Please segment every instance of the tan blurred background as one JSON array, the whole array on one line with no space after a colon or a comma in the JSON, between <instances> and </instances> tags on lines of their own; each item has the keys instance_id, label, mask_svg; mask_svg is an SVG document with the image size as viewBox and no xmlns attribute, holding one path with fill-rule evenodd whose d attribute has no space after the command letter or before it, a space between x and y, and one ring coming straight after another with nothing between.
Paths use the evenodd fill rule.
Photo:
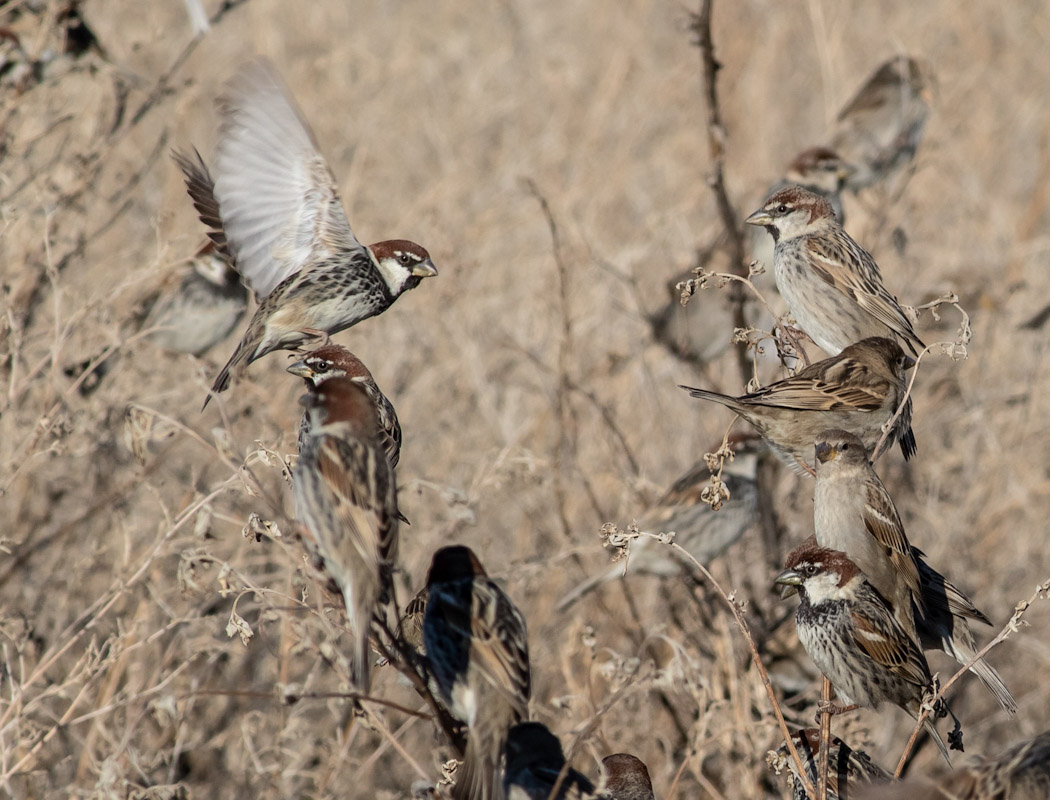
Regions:
<instances>
[{"instance_id":1,"label":"tan blurred background","mask_svg":"<svg viewBox=\"0 0 1050 800\"><path fill-rule=\"evenodd\" d=\"M194 144L210 157L216 121L212 100L236 65L256 52L272 57L295 92L337 177L354 231L365 241L404 236L425 244L441 271L384 315L335 337L363 358L396 406L406 434L401 466L405 587L420 584L433 549L452 540L471 544L528 617L534 678L533 713L570 745L642 658L631 684L579 743L575 765L595 778L600 756L625 749L647 761L660 797L778 797L786 791L763 761L780 740L742 640L708 589L638 577L609 585L565 615L553 612L554 599L609 562L596 533L605 521L625 525L723 434L729 412L689 399L676 383L742 390L731 354L700 375L654 343L644 315L666 301L664 282L720 230L711 194L698 53L691 43L689 6L671 2L246 2L230 11L184 57L194 34L182 2L85 0L79 12L103 49L64 53L67 0L0 3L0 21L40 67L22 72L8 41L0 86L0 257L4 393L0 406L0 790L16 797L404 797L415 780L437 781L444 753L428 722L375 706L397 745L328 696L283 703L283 693L345 691L343 615L312 578L284 516L290 508L279 465L257 451L294 452L300 388L278 353L251 366L247 380L201 415L205 389L242 330L201 358L166 353L136 332L146 301L192 254L203 236L168 150ZM732 0L714 8L731 199L746 214L796 151L818 140L836 111L878 63L899 52L924 57L937 77L932 111L913 177L900 199L847 196L848 229L877 256L891 290L913 305L954 289L974 319L969 360L926 359L916 386L917 459L906 467L894 451L879 466L915 542L999 624L1050 574L1047 328L1021 326L1049 303L1050 9L1044 4ZM1010 720L972 678L952 698L971 753L991 753L1050 724L1050 612L1035 606L1027 628L991 655L1022 707ZM793 611L768 589L783 550L810 533L811 483L781 472L774 491L788 536L773 548L753 530L712 568L764 632ZM836 721L834 729L891 769L912 727L904 713L889 709ZM809 724L818 685L788 622L762 640L770 654L789 652L808 689L787 708L792 721ZM419 703L391 670L377 670L373 694L416 708ZM566 269L559 274L547 225L527 180L551 203ZM241 536L252 511L279 524L283 538ZM952 339L958 317L919 321L925 340ZM226 628L234 610L254 633L246 645ZM238 467L247 459L265 494L253 497ZM914 771L942 771L936 752L926 747ZM77 378L111 349L105 375ZM894 227L906 236L903 254L888 243Z\"/></svg>"}]
</instances>

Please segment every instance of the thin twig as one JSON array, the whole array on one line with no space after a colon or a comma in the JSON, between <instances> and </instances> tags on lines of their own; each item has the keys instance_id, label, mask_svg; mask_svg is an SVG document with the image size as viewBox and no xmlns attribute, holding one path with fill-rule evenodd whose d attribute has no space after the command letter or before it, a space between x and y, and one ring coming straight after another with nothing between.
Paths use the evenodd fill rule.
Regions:
<instances>
[{"instance_id":1,"label":"thin twig","mask_svg":"<svg viewBox=\"0 0 1050 800\"><path fill-rule=\"evenodd\" d=\"M717 84L717 74L721 66L715 56L711 25L713 0L701 0L699 10L693 17L691 28L696 36L696 44L700 52L703 81L703 91L707 116L707 135L711 166L707 181L714 195L720 218L728 238L731 271L742 278L749 273L745 260L744 235L738 220L738 215L729 199L724 180L725 146L727 134L721 112ZM735 286L730 297L733 309L734 327L743 329L747 327L744 308L746 299L742 290ZM737 347L737 357L742 381L748 381L749 365L746 350Z\"/></svg>"},{"instance_id":2,"label":"thin twig","mask_svg":"<svg viewBox=\"0 0 1050 800\"><path fill-rule=\"evenodd\" d=\"M938 700L942 699L949 688L966 673L978 661L994 648L1020 629L1022 624L1027 625L1022 618L1036 600L1050 598L1050 577L1040 584L1029 598L1018 603L1011 618L994 638L978 651L945 682L928 702L924 702L916 721L915 729L901 756L894 774L895 779L900 776L924 722L933 710Z\"/></svg>"},{"instance_id":3,"label":"thin twig","mask_svg":"<svg viewBox=\"0 0 1050 800\"><path fill-rule=\"evenodd\" d=\"M831 720L832 714L830 708L832 700L832 684L825 675L822 679L820 716L820 737L818 753L818 787L817 800L827 800L830 734Z\"/></svg>"}]
</instances>

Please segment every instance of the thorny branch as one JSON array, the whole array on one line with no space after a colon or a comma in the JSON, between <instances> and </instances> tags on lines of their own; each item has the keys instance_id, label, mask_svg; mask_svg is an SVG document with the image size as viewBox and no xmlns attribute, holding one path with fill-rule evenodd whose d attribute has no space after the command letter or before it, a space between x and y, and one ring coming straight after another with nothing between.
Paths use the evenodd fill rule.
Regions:
<instances>
[{"instance_id":1,"label":"thorny branch","mask_svg":"<svg viewBox=\"0 0 1050 800\"><path fill-rule=\"evenodd\" d=\"M1035 601L1041 599L1050 599L1050 577L1038 585L1030 597L1017 603L1013 615L996 636L977 652L942 685L938 689L932 697L924 699L920 713L916 721L916 727L900 759L894 774L894 778L899 778L905 765L924 722L933 710L938 700L942 699L949 688L967 672L972 666L1023 626L1029 625L1023 618Z\"/></svg>"}]
</instances>

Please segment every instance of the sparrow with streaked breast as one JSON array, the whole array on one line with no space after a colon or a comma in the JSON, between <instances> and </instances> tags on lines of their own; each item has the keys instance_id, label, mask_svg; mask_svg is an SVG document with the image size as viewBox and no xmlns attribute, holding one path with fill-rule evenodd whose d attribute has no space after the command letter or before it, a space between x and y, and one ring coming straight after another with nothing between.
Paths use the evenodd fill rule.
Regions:
<instances>
[{"instance_id":1,"label":"sparrow with streaked breast","mask_svg":"<svg viewBox=\"0 0 1050 800\"><path fill-rule=\"evenodd\" d=\"M847 347L840 354L810 365L793 376L773 383L757 391L736 398L713 391L681 386L694 397L719 403L740 415L755 427L782 461L797 471L813 472L807 461L812 458L813 443L822 431L839 427L857 435L868 449L874 448L882 434L882 427L895 413L906 391L904 372L913 362L894 341L884 338L870 338ZM893 434L908 459L916 452L909 405L894 424Z\"/></svg>"},{"instance_id":2,"label":"sparrow with streaked breast","mask_svg":"<svg viewBox=\"0 0 1050 800\"><path fill-rule=\"evenodd\" d=\"M815 447L816 481L814 496L814 538L819 546L844 552L858 567L890 606L898 623L924 649L942 650L962 664L967 664L977 651L968 620L991 624L959 590L925 562L924 554L909 543L901 518L889 493L869 463L867 450L855 436L844 431L832 430L820 434ZM969 668L992 693L1003 708L1012 713L1016 713L1016 702L996 670L981 657Z\"/></svg>"},{"instance_id":3,"label":"sparrow with streaked breast","mask_svg":"<svg viewBox=\"0 0 1050 800\"><path fill-rule=\"evenodd\" d=\"M762 207L744 220L748 224L765 227L774 240L774 272L777 286L798 326L822 349L830 355L835 355L851 344L869 337L898 338L916 355L924 346L897 300L885 289L879 268L872 256L850 237L836 220L831 204L824 197L799 187L788 187L770 196Z\"/></svg>"},{"instance_id":4,"label":"sparrow with streaked breast","mask_svg":"<svg viewBox=\"0 0 1050 800\"><path fill-rule=\"evenodd\" d=\"M391 402L379 388L369 370L359 358L344 347L331 343L311 351L286 368L288 372L304 379L309 387L317 387L333 377L348 377L363 386L374 405L379 424L380 442L393 470L398 464L402 440L402 433L396 412ZM298 438L298 444L301 451L304 437L309 429L309 412L306 411L301 421Z\"/></svg>"},{"instance_id":5,"label":"sparrow with streaked breast","mask_svg":"<svg viewBox=\"0 0 1050 800\"><path fill-rule=\"evenodd\" d=\"M843 553L818 547L807 542L788 555L785 569L774 583L797 590L800 600L796 615L796 626L800 642L817 667L831 682L844 703L877 710L887 700L918 718L924 697L932 688L932 676L922 651L895 619L889 606L854 563ZM935 728L931 717L926 717L924 726L949 762L948 750ZM934 707L937 714L951 713L942 698Z\"/></svg>"},{"instance_id":6,"label":"sparrow with streaked breast","mask_svg":"<svg viewBox=\"0 0 1050 800\"><path fill-rule=\"evenodd\" d=\"M437 271L425 248L401 238L364 246L354 236L341 203L333 175L319 151L313 133L280 76L266 60L257 59L248 63L231 79L218 103L221 118L214 181L199 154L174 153L194 203L214 242L228 250L239 272L261 301L239 345L214 382L211 392L220 393L229 386L231 374L273 350L297 348L312 337L327 337L388 309L400 295Z\"/></svg>"},{"instance_id":7,"label":"sparrow with streaked breast","mask_svg":"<svg viewBox=\"0 0 1050 800\"><path fill-rule=\"evenodd\" d=\"M506 800L583 800L596 797L593 784L583 775L571 767L567 767L560 740L541 722L523 722L512 727L508 732L505 747L505 767L503 781L503 789ZM559 790L554 792L555 785Z\"/></svg>"},{"instance_id":8,"label":"sparrow with streaked breast","mask_svg":"<svg viewBox=\"0 0 1050 800\"><path fill-rule=\"evenodd\" d=\"M855 192L886 179L914 158L922 138L930 107L931 74L928 66L917 59L902 55L892 58L881 64L840 111L827 137L828 146L839 153L856 167L847 180L848 188Z\"/></svg>"},{"instance_id":9,"label":"sparrow with streaked breast","mask_svg":"<svg viewBox=\"0 0 1050 800\"><path fill-rule=\"evenodd\" d=\"M490 579L471 548L458 545L441 548L434 554L427 580L428 597L423 624L423 638L429 667L447 708L469 728L466 752L453 791L453 800L492 800L502 795L501 764L508 729L527 718L531 683L526 622L523 615L496 582Z\"/></svg>"},{"instance_id":10,"label":"sparrow with streaked breast","mask_svg":"<svg viewBox=\"0 0 1050 800\"><path fill-rule=\"evenodd\" d=\"M647 767L640 759L633 755L625 753L618 753L604 757L602 762L605 778L600 796L609 800L654 800L653 787Z\"/></svg>"},{"instance_id":11,"label":"sparrow with streaked breast","mask_svg":"<svg viewBox=\"0 0 1050 800\"><path fill-rule=\"evenodd\" d=\"M338 376L312 388L302 400L310 416L310 427L292 475L296 516L315 545L326 570L341 590L354 640L351 661L354 685L360 693L369 690L369 635L374 614L391 596L391 574L398 547L398 508L394 475L381 443L375 405L364 386L350 378Z\"/></svg>"}]
</instances>

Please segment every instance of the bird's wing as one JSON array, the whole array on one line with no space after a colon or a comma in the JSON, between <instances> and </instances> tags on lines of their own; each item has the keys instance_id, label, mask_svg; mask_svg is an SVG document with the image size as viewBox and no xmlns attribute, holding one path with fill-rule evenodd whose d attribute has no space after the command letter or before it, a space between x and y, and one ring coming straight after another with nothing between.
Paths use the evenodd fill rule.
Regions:
<instances>
[{"instance_id":1,"label":"bird's wing","mask_svg":"<svg viewBox=\"0 0 1050 800\"><path fill-rule=\"evenodd\" d=\"M475 578L471 622L473 656L472 661L488 683L495 687L524 718L527 714L527 707L531 686L526 623L520 612L498 586L490 578Z\"/></svg>"},{"instance_id":2,"label":"bird's wing","mask_svg":"<svg viewBox=\"0 0 1050 800\"><path fill-rule=\"evenodd\" d=\"M260 300L284 280L337 253L363 249L352 232L336 188L334 177L318 150L314 136L279 74L266 60L258 59L249 62L232 78L218 104L222 118L215 166L215 193L221 208L223 225L236 258L238 269Z\"/></svg>"},{"instance_id":3,"label":"bird's wing","mask_svg":"<svg viewBox=\"0 0 1050 800\"><path fill-rule=\"evenodd\" d=\"M863 521L867 530L880 545L885 548L896 573L907 585L918 607L923 608L919 571L904 529L903 524L892 500L881 481L872 472L865 483L866 498L863 510Z\"/></svg>"},{"instance_id":4,"label":"bird's wing","mask_svg":"<svg viewBox=\"0 0 1050 800\"><path fill-rule=\"evenodd\" d=\"M924 657L918 647L897 623L884 605L866 604L872 607L852 608L851 613L854 630L854 638L859 647L880 666L897 674L909 682L922 687L928 687L932 679Z\"/></svg>"}]
</instances>

